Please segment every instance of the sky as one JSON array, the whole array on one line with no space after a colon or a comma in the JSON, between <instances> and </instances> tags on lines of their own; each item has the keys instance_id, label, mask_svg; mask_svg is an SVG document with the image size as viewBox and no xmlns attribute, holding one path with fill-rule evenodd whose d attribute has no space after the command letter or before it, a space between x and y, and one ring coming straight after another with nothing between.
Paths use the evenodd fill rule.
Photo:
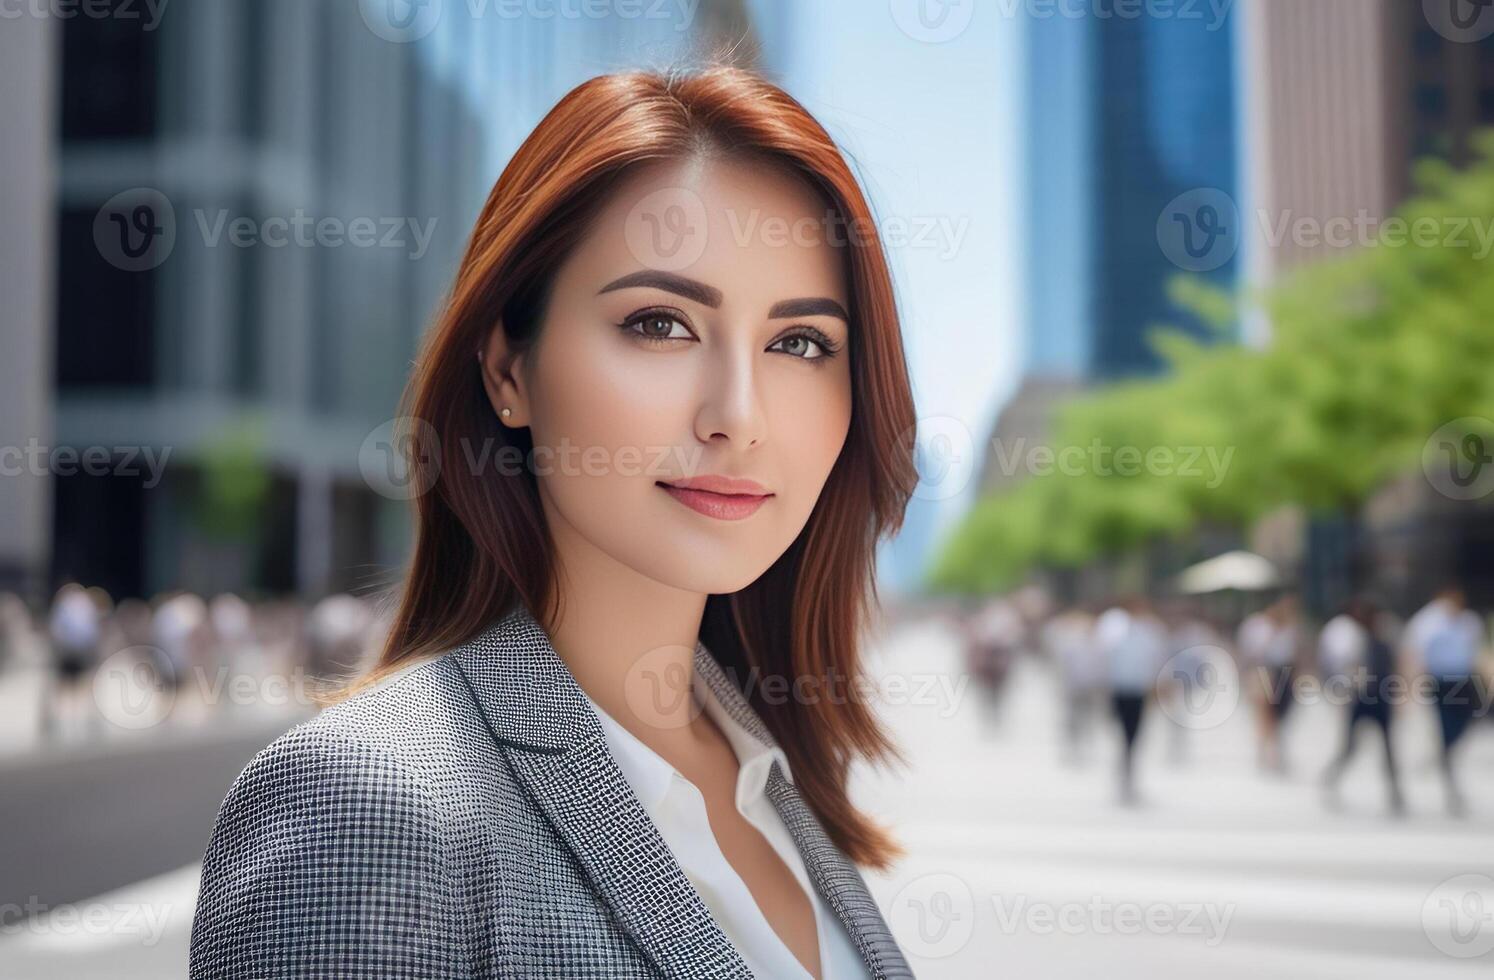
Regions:
<instances>
[{"instance_id":1,"label":"sky","mask_svg":"<svg viewBox=\"0 0 1494 980\"><path fill-rule=\"evenodd\" d=\"M1002 404L1014 392L1023 361L1019 224L1021 76L1019 23L982 4L959 34L943 42L916 39L900 27L898 0L818 0L814 3L756 0L751 4L767 40L767 68L825 125L851 159L883 227L890 231L906 221L903 246L889 248L920 425L920 442L949 466L947 478L929 483L910 505L903 535L881 557L882 589L894 593L914 585L930 548L972 502L980 460L979 451Z\"/></svg>"}]
</instances>

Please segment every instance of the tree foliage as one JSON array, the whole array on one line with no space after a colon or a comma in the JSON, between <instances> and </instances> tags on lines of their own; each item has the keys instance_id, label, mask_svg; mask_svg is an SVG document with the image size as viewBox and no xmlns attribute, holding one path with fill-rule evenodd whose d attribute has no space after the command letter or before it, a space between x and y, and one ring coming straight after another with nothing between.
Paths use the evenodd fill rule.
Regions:
<instances>
[{"instance_id":1,"label":"tree foliage","mask_svg":"<svg viewBox=\"0 0 1494 980\"><path fill-rule=\"evenodd\" d=\"M1416 192L1372 240L1339 257L1309 264L1260 294L1228 294L1189 276L1168 284L1172 301L1224 335L1242 312L1263 315L1270 324L1271 343L1262 348L1200 341L1176 329L1158 328L1150 338L1167 369L1157 378L1112 385L1077 398L1059 411L1051 443L1055 456L1088 461L1082 469L1060 467L979 499L941 549L928 577L931 587L955 591L1000 589L1012 585L1034 567L1074 567L1186 532L1203 522L1243 527L1281 504L1300 504L1314 511L1353 514L1392 476L1419 468L1427 439L1444 424L1460 418L1494 418L1494 236L1494 132L1480 137L1475 162L1460 171L1440 161L1423 161L1415 171ZM1157 464L1125 468L1094 463L1124 448ZM1197 449L1203 454L1198 466L1185 467L1180 457Z\"/></svg>"}]
</instances>

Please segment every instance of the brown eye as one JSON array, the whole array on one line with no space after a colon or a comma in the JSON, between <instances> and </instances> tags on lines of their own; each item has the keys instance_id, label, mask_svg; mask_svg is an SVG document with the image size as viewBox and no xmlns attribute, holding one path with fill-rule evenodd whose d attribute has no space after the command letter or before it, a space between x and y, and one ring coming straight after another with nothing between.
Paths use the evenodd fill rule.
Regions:
<instances>
[{"instance_id":1,"label":"brown eye","mask_svg":"<svg viewBox=\"0 0 1494 980\"><path fill-rule=\"evenodd\" d=\"M811 335L800 333L785 337L776 342L770 349L776 349L800 359L814 360L832 356L834 349L827 340L820 340Z\"/></svg>"},{"instance_id":2,"label":"brown eye","mask_svg":"<svg viewBox=\"0 0 1494 980\"><path fill-rule=\"evenodd\" d=\"M665 312L648 312L633 316L623 323L623 330L649 341L661 341L679 339L689 339L693 336L679 317Z\"/></svg>"}]
</instances>

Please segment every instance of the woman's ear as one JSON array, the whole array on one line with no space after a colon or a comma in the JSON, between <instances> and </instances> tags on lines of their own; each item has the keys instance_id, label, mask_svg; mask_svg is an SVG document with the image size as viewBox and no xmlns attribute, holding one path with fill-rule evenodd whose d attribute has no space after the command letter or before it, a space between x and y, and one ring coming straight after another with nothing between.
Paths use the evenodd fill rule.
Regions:
<instances>
[{"instance_id":1,"label":"woman's ear","mask_svg":"<svg viewBox=\"0 0 1494 980\"><path fill-rule=\"evenodd\" d=\"M475 358L478 363L484 389L496 415L502 423L511 427L523 427L529 424L527 393L522 382L523 355L511 352L501 320L488 333L482 344L477 348Z\"/></svg>"}]
</instances>

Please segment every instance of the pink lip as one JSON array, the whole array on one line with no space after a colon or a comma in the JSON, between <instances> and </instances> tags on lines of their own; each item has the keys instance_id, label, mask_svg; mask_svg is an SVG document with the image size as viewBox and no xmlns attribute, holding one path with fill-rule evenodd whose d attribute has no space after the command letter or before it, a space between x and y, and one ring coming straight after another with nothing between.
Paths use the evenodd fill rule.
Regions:
<instances>
[{"instance_id":1,"label":"pink lip","mask_svg":"<svg viewBox=\"0 0 1494 980\"><path fill-rule=\"evenodd\" d=\"M679 488L708 491L718 494L768 496L772 492L754 480L743 478L733 478L711 474L695 477L685 477L659 482Z\"/></svg>"},{"instance_id":2,"label":"pink lip","mask_svg":"<svg viewBox=\"0 0 1494 980\"><path fill-rule=\"evenodd\" d=\"M660 481L656 484L683 504L704 515L724 520L741 520L752 514L773 495L752 480L736 480L715 475L679 480L669 483Z\"/></svg>"}]
</instances>

